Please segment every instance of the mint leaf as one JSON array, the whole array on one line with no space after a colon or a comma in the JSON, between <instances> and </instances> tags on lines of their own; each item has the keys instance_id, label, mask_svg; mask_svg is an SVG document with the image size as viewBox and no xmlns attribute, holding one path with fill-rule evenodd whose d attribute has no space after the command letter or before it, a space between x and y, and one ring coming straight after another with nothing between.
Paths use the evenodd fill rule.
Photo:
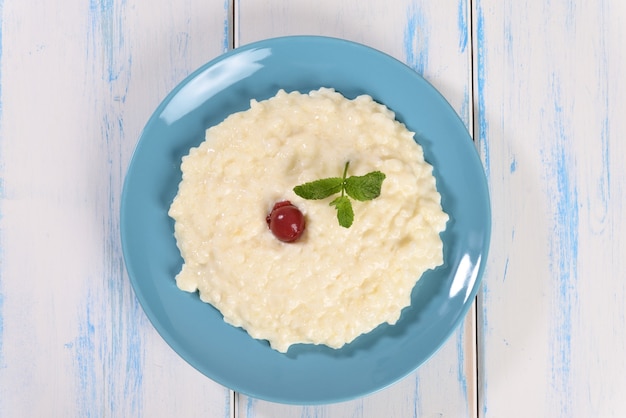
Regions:
<instances>
[{"instance_id":1,"label":"mint leaf","mask_svg":"<svg viewBox=\"0 0 626 418\"><path fill-rule=\"evenodd\" d=\"M374 171L362 176L353 176L347 177L347 173L349 166L349 161L345 163L342 177L338 177L326 178L302 184L293 188L293 191L299 196L305 199L314 200L323 199L337 193L341 192L341 195L332 201L330 205L336 207L338 221L341 226L348 228L352 225L354 218L354 214L352 205L350 198L360 201L367 201L377 198L381 193L382 183L386 177L385 174L379 171Z\"/></svg>"},{"instance_id":2,"label":"mint leaf","mask_svg":"<svg viewBox=\"0 0 626 418\"><path fill-rule=\"evenodd\" d=\"M338 177L331 178L326 178L307 183L294 187L293 191L299 196L305 199L314 200L322 199L342 191L343 179Z\"/></svg>"},{"instance_id":3,"label":"mint leaf","mask_svg":"<svg viewBox=\"0 0 626 418\"><path fill-rule=\"evenodd\" d=\"M374 171L362 176L354 176L348 177L345 181L345 192L353 199L361 201L368 201L377 198L380 194L383 180L386 178L385 174L379 171Z\"/></svg>"},{"instance_id":4,"label":"mint leaf","mask_svg":"<svg viewBox=\"0 0 626 418\"><path fill-rule=\"evenodd\" d=\"M351 202L347 196L340 196L333 200L330 205L335 207L337 211L337 217L339 224L343 227L348 228L352 225L354 218L354 214Z\"/></svg>"}]
</instances>

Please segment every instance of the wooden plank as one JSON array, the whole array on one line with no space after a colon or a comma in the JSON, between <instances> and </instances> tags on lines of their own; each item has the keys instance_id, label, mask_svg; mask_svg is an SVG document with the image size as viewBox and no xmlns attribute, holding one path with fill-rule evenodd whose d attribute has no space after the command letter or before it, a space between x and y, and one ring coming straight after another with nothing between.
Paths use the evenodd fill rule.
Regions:
<instances>
[{"instance_id":1,"label":"wooden plank","mask_svg":"<svg viewBox=\"0 0 626 418\"><path fill-rule=\"evenodd\" d=\"M359 0L300 2L238 0L235 4L235 44L242 45L258 40L279 36L308 34L338 37L366 44L389 54L409 64L440 90L470 127L472 121L471 88L471 42L469 38L469 2L462 0L448 0L435 3L431 2L405 0L394 2L392 8L387 2L363 2ZM237 401L239 416L248 418L273 416L288 417L312 416L407 417L413 416L428 417L442 416L473 417L476 413L474 316L470 314L464 324L437 354L416 372L389 388L373 395L350 402L331 405L302 407L274 404L239 395Z\"/></svg>"},{"instance_id":2,"label":"wooden plank","mask_svg":"<svg viewBox=\"0 0 626 418\"><path fill-rule=\"evenodd\" d=\"M200 64L223 52L228 43L229 3L188 0L173 2L162 0L65 0L61 2L0 2L1 59L0 88L0 416L13 417L49 416L158 417L185 416L230 417L231 394L187 365L163 342L144 315L132 291L122 263L119 232L120 195L124 174L143 125L166 93Z\"/></svg>"},{"instance_id":3,"label":"wooden plank","mask_svg":"<svg viewBox=\"0 0 626 418\"><path fill-rule=\"evenodd\" d=\"M479 301L480 417L622 417L626 411L626 309L626 269L625 176L626 86L623 76L626 72L626 17L622 1L573 2L562 0L538 3L479 0L475 1L477 108L477 139L489 175L494 217L492 251Z\"/></svg>"}]
</instances>

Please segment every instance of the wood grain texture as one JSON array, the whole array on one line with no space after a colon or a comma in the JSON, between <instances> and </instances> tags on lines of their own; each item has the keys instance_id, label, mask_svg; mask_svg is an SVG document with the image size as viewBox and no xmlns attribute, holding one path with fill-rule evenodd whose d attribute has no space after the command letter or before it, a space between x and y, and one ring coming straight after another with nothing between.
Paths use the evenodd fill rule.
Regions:
<instances>
[{"instance_id":1,"label":"wood grain texture","mask_svg":"<svg viewBox=\"0 0 626 418\"><path fill-rule=\"evenodd\" d=\"M623 2L610 0L591 2L503 2L495 0L476 0L475 31L477 103L477 139L488 172L494 216L492 251L479 299L479 322L480 417L623 417L626 413L626 361L624 354L626 347L626 267L625 178L626 84L623 76L626 72L626 16Z\"/></svg>"},{"instance_id":2,"label":"wood grain texture","mask_svg":"<svg viewBox=\"0 0 626 418\"><path fill-rule=\"evenodd\" d=\"M142 127L161 99L187 74L228 47L229 4L222 1L108 0L52 0L35 2L1 2L0 145L0 417L160 417L183 416L230 417L231 394L187 365L163 342L144 315L132 291L123 266L119 236L119 204L124 174Z\"/></svg>"},{"instance_id":3,"label":"wood grain texture","mask_svg":"<svg viewBox=\"0 0 626 418\"><path fill-rule=\"evenodd\" d=\"M227 0L42 0L38 2L0 1L0 417L60 416L151 417L187 416L264 418L275 417L475 417L575 417L622 417L626 412L626 310L625 172L626 146L620 135L626 131L626 13L620 0L527 2L468 0L331 1ZM119 239L119 205L123 177L142 127L159 102L186 74L229 48L231 30L239 44L281 35L314 34L341 37L373 46L412 66L444 94L469 127L475 126L475 137L488 174L494 217L491 252L477 308L478 324L472 315L435 356L414 373L389 388L365 398L340 404L309 407L276 405L232 393L193 370L166 345L147 320L133 294L122 263ZM475 346L475 325L479 334L478 357ZM231 6L236 10L235 21L229 22ZM477 357L479 386L475 387Z\"/></svg>"},{"instance_id":4,"label":"wood grain texture","mask_svg":"<svg viewBox=\"0 0 626 418\"><path fill-rule=\"evenodd\" d=\"M243 45L254 41L278 36L310 34L338 37L366 44L389 54L411 66L439 89L453 106L469 127L472 123L471 88L471 40L469 36L469 2L450 0L435 2L403 0L391 3L384 2L352 0L338 2L331 0L286 2L278 0L235 0L235 46ZM476 412L474 315L470 314L465 322L439 352L416 372L387 389L359 400L332 405L300 407L274 404L239 395L237 400L238 416L248 418L285 417L441 417L474 417Z\"/></svg>"}]
</instances>

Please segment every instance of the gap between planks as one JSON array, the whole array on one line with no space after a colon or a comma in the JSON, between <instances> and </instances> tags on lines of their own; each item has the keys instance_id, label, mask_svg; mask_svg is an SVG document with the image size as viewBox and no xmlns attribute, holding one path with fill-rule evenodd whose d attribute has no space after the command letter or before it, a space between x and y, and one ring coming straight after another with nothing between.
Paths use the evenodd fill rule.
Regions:
<instances>
[{"instance_id":1,"label":"gap between planks","mask_svg":"<svg viewBox=\"0 0 626 418\"><path fill-rule=\"evenodd\" d=\"M469 55L469 61L470 97L471 103L468 128L472 136L476 149L480 154L481 143L475 139L480 139L480 133L479 124L475 122L480 118L479 98L476 93L478 90L478 63L477 54L479 49L477 31L477 24L476 20L477 14L475 9L479 0L468 0L467 6L467 10L469 26L468 30L470 54ZM482 393L480 373L481 363L480 329L479 324L479 312L481 300L480 295L482 284L474 300L474 304L471 310L473 317L472 325L473 329L473 336L475 348L474 353L474 366L475 370L474 379L475 389L473 399L474 417L481 418L481 399Z\"/></svg>"}]
</instances>

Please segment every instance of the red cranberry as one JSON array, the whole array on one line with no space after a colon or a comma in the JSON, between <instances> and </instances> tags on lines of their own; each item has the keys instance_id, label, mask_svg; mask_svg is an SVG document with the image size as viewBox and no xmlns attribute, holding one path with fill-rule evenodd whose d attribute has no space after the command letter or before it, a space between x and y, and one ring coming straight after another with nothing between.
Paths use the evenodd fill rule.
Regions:
<instances>
[{"instance_id":1,"label":"red cranberry","mask_svg":"<svg viewBox=\"0 0 626 418\"><path fill-rule=\"evenodd\" d=\"M276 202L270 214L265 218L269 228L276 238L284 242L292 242L298 239L302 234L305 228L305 220L301 211L289 201Z\"/></svg>"}]
</instances>

